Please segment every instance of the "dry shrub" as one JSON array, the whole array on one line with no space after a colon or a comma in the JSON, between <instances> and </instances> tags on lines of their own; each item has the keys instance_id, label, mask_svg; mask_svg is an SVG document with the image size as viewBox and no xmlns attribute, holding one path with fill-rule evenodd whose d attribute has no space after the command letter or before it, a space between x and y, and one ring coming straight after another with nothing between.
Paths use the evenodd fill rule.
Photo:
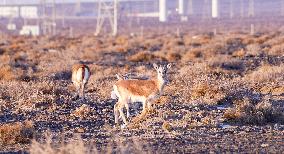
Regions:
<instances>
[{"instance_id":1,"label":"dry shrub","mask_svg":"<svg viewBox=\"0 0 284 154\"><path fill-rule=\"evenodd\" d=\"M97 51L98 50L94 47L88 47L90 48L85 48L83 54L82 58L88 60L96 61L100 59L101 55L101 53Z\"/></svg>"},{"instance_id":2,"label":"dry shrub","mask_svg":"<svg viewBox=\"0 0 284 154\"><path fill-rule=\"evenodd\" d=\"M246 47L247 51L247 55L252 56L256 56L260 54L261 54L261 49L259 44L251 44Z\"/></svg>"},{"instance_id":3,"label":"dry shrub","mask_svg":"<svg viewBox=\"0 0 284 154\"><path fill-rule=\"evenodd\" d=\"M200 50L202 49L193 49L185 53L182 57L182 61L185 62L192 61L196 59L197 58L201 58L203 55L202 51Z\"/></svg>"},{"instance_id":4,"label":"dry shrub","mask_svg":"<svg viewBox=\"0 0 284 154\"><path fill-rule=\"evenodd\" d=\"M149 62L155 59L156 57L155 55L150 52L144 51L143 52L139 52L135 54L128 57L127 58L128 61L137 62Z\"/></svg>"},{"instance_id":5,"label":"dry shrub","mask_svg":"<svg viewBox=\"0 0 284 154\"><path fill-rule=\"evenodd\" d=\"M284 48L282 44L278 45L274 45L271 47L272 48L266 51L268 55L272 55L276 56L283 55L284 53Z\"/></svg>"},{"instance_id":6,"label":"dry shrub","mask_svg":"<svg viewBox=\"0 0 284 154\"><path fill-rule=\"evenodd\" d=\"M204 97L206 94L207 93L209 92L210 88L208 84L204 83L198 83L198 85L194 85L193 89L192 87L191 90L192 99L197 99L201 97Z\"/></svg>"},{"instance_id":7,"label":"dry shrub","mask_svg":"<svg viewBox=\"0 0 284 154\"><path fill-rule=\"evenodd\" d=\"M122 35L118 36L115 40L115 44L122 45L128 45L128 37L124 35Z\"/></svg>"},{"instance_id":8,"label":"dry shrub","mask_svg":"<svg viewBox=\"0 0 284 154\"><path fill-rule=\"evenodd\" d=\"M1 66L0 71L0 79L7 80L13 80L17 79L18 76L17 75L13 69L10 65L3 65L5 66Z\"/></svg>"},{"instance_id":9,"label":"dry shrub","mask_svg":"<svg viewBox=\"0 0 284 154\"><path fill-rule=\"evenodd\" d=\"M207 57L212 57L212 55L221 54L219 53L223 54L227 54L227 52L228 52L224 43L222 42L217 42L215 43L207 46L207 47L204 53L204 56Z\"/></svg>"},{"instance_id":10,"label":"dry shrub","mask_svg":"<svg viewBox=\"0 0 284 154\"><path fill-rule=\"evenodd\" d=\"M209 35L202 35L190 36L186 35L188 36L184 37L184 41L186 45L190 45L194 47L197 47L202 45L203 44L207 44L211 41L212 37Z\"/></svg>"},{"instance_id":11,"label":"dry shrub","mask_svg":"<svg viewBox=\"0 0 284 154\"><path fill-rule=\"evenodd\" d=\"M221 86L220 88L217 82L207 81L200 81L193 85L193 86L191 89L191 99L195 100L197 99L201 99L205 101L207 102L205 103L213 104L211 103L216 104L220 100L226 96L223 90L221 90Z\"/></svg>"},{"instance_id":12,"label":"dry shrub","mask_svg":"<svg viewBox=\"0 0 284 154\"><path fill-rule=\"evenodd\" d=\"M263 44L264 43L273 37L269 36L270 35L263 35L263 36L255 38L255 43L259 44Z\"/></svg>"},{"instance_id":13,"label":"dry shrub","mask_svg":"<svg viewBox=\"0 0 284 154\"><path fill-rule=\"evenodd\" d=\"M30 143L30 141L33 137L34 135L34 131L33 124L31 121L27 121L25 122L17 122L6 124L1 125L0 128L0 143L3 145L9 145L21 143L23 144Z\"/></svg>"},{"instance_id":14,"label":"dry shrub","mask_svg":"<svg viewBox=\"0 0 284 154\"><path fill-rule=\"evenodd\" d=\"M166 57L167 61L171 62L175 62L181 59L181 55L179 53L173 52L169 52L167 53L165 59Z\"/></svg>"},{"instance_id":15,"label":"dry shrub","mask_svg":"<svg viewBox=\"0 0 284 154\"><path fill-rule=\"evenodd\" d=\"M245 45L248 45L256 42L256 39L249 35L250 36L247 36L242 39L242 43Z\"/></svg>"},{"instance_id":16,"label":"dry shrub","mask_svg":"<svg viewBox=\"0 0 284 154\"><path fill-rule=\"evenodd\" d=\"M172 87L166 88L170 90L172 94L177 95L178 95L181 102L188 102L193 100L200 99L209 104L216 103L225 96L225 90L223 90L227 88L229 89L226 79L220 79L216 80L216 77L212 76L211 71L209 67L206 63L197 63L199 64L185 66L180 69L178 73L176 73L175 78L171 86Z\"/></svg>"},{"instance_id":17,"label":"dry shrub","mask_svg":"<svg viewBox=\"0 0 284 154\"><path fill-rule=\"evenodd\" d=\"M180 68L178 72L175 72L175 74L173 78L174 79L171 83L171 86L167 88L170 90L173 95L177 95L180 96L181 102L189 102L187 101L191 100L191 90L190 88L192 87L194 78L199 77L199 74L207 73L208 72L207 68L208 68L206 64L203 63L192 65L185 65L184 67Z\"/></svg>"},{"instance_id":18,"label":"dry shrub","mask_svg":"<svg viewBox=\"0 0 284 154\"><path fill-rule=\"evenodd\" d=\"M167 38L165 41L165 42L163 46L163 50L172 50L173 49L177 46L183 46L184 44L183 40L178 38Z\"/></svg>"},{"instance_id":19,"label":"dry shrub","mask_svg":"<svg viewBox=\"0 0 284 154\"><path fill-rule=\"evenodd\" d=\"M234 101L234 108L232 109L227 110L224 114L224 118L228 120L233 122L237 122L249 124L263 124L271 122L275 122L284 123L283 113L279 108L272 106L272 102L269 100L263 100L259 102L255 102L255 100L246 97L243 99Z\"/></svg>"},{"instance_id":20,"label":"dry shrub","mask_svg":"<svg viewBox=\"0 0 284 154\"><path fill-rule=\"evenodd\" d=\"M242 39L240 38L228 38L226 41L226 49L227 47L226 52L228 52L230 54L235 52L236 51L240 50L240 49L244 48L244 44L242 43Z\"/></svg>"},{"instance_id":21,"label":"dry shrub","mask_svg":"<svg viewBox=\"0 0 284 154\"><path fill-rule=\"evenodd\" d=\"M90 108L89 105L84 104L80 107L76 108L76 110L72 112L72 115L78 117L82 118L87 116L90 112Z\"/></svg>"},{"instance_id":22,"label":"dry shrub","mask_svg":"<svg viewBox=\"0 0 284 154\"><path fill-rule=\"evenodd\" d=\"M236 50L235 53L234 51L232 55L233 57L237 57L241 58L245 56L246 55L246 51L243 49L238 49L240 50Z\"/></svg>"},{"instance_id":23,"label":"dry shrub","mask_svg":"<svg viewBox=\"0 0 284 154\"><path fill-rule=\"evenodd\" d=\"M241 73L245 70L245 66L242 60L230 58L232 57L228 55L217 55L213 57L209 59L208 58L208 63L210 67L214 69L215 67L216 71L214 72L223 72L227 74L227 75L230 74L237 73Z\"/></svg>"},{"instance_id":24,"label":"dry shrub","mask_svg":"<svg viewBox=\"0 0 284 154\"><path fill-rule=\"evenodd\" d=\"M259 90L259 92L262 94L269 94L271 93L273 95L280 95L284 94L284 86L279 86L268 85L261 87Z\"/></svg>"},{"instance_id":25,"label":"dry shrub","mask_svg":"<svg viewBox=\"0 0 284 154\"><path fill-rule=\"evenodd\" d=\"M6 51L6 49L2 48L0 48L0 55L3 55Z\"/></svg>"},{"instance_id":26,"label":"dry shrub","mask_svg":"<svg viewBox=\"0 0 284 154\"><path fill-rule=\"evenodd\" d=\"M284 68L283 64L278 66L269 65L265 64L265 65L260 66L257 70L250 73L245 76L245 79L252 82L263 82L274 81L282 77L283 77L284 73Z\"/></svg>"}]
</instances>

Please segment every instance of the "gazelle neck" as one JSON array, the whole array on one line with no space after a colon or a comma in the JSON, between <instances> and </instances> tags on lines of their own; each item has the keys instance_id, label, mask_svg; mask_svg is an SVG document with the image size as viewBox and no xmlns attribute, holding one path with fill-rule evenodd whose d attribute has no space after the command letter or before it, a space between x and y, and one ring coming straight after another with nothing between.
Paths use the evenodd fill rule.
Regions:
<instances>
[{"instance_id":1,"label":"gazelle neck","mask_svg":"<svg viewBox=\"0 0 284 154\"><path fill-rule=\"evenodd\" d=\"M162 93L166 82L160 74L158 74L157 77L157 82L158 88L160 93Z\"/></svg>"}]
</instances>

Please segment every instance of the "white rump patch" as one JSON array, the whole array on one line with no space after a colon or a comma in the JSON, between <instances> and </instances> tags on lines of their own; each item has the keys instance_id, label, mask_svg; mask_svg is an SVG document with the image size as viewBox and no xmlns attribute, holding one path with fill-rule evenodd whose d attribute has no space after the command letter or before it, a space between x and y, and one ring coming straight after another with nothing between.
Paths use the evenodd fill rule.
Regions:
<instances>
[{"instance_id":1,"label":"white rump patch","mask_svg":"<svg viewBox=\"0 0 284 154\"><path fill-rule=\"evenodd\" d=\"M112 91L111 94L111 98L113 99L117 99L118 98L116 94L115 95L115 91Z\"/></svg>"},{"instance_id":2,"label":"white rump patch","mask_svg":"<svg viewBox=\"0 0 284 154\"><path fill-rule=\"evenodd\" d=\"M84 79L83 80L85 84L88 80L90 76L90 74L87 68L85 68L84 75Z\"/></svg>"}]
</instances>

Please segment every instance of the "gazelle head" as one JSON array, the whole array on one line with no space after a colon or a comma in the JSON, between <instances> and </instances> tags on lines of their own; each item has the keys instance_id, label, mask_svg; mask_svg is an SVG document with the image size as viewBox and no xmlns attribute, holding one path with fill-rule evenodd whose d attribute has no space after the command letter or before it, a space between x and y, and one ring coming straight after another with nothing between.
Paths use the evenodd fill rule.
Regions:
<instances>
[{"instance_id":1,"label":"gazelle head","mask_svg":"<svg viewBox=\"0 0 284 154\"><path fill-rule=\"evenodd\" d=\"M158 79L159 81L165 83L166 85L169 81L168 80L167 74L168 70L171 66L171 64L168 64L164 66L158 66L155 62L153 65L155 69L156 70L158 75Z\"/></svg>"}]
</instances>

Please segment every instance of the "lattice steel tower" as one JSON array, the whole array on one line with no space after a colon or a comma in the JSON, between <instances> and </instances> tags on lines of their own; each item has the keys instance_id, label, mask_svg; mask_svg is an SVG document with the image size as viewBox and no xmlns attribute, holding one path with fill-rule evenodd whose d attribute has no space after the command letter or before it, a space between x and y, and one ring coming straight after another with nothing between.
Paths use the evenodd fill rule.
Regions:
<instances>
[{"instance_id":1,"label":"lattice steel tower","mask_svg":"<svg viewBox=\"0 0 284 154\"><path fill-rule=\"evenodd\" d=\"M104 2L101 0L99 0L98 12L97 21L96 29L95 33L96 37L101 31L103 27L105 20L109 20L112 31L112 35L115 36L117 35L118 31L118 0L114 0L110 2Z\"/></svg>"},{"instance_id":2,"label":"lattice steel tower","mask_svg":"<svg viewBox=\"0 0 284 154\"><path fill-rule=\"evenodd\" d=\"M55 0L51 0L53 1L50 3L49 3L45 0L40 0L40 8L41 28L43 35L55 35L56 33L56 7Z\"/></svg>"}]
</instances>

